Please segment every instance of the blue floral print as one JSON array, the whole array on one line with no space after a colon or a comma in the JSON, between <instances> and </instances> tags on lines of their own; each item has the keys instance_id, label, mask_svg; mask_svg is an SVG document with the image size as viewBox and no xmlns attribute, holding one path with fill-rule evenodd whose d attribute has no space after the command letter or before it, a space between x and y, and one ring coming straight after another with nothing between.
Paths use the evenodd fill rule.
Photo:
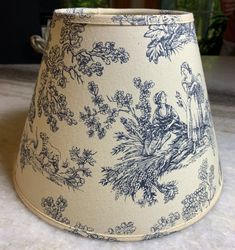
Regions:
<instances>
[{"instance_id":1,"label":"blue floral print","mask_svg":"<svg viewBox=\"0 0 235 250\"><path fill-rule=\"evenodd\" d=\"M112 21L121 25L125 24L136 25L149 25L147 30L143 36L151 40L147 47L146 55L149 61L150 62L159 63L159 58L168 58L170 61L172 55L177 53L187 44L191 42L196 43L197 41L193 22L183 23L177 22L180 16L166 15L171 12L165 11L161 11L158 15L154 16L142 15L117 15L112 17Z\"/></svg>"},{"instance_id":2,"label":"blue floral print","mask_svg":"<svg viewBox=\"0 0 235 250\"><path fill-rule=\"evenodd\" d=\"M164 57L170 60L172 55L177 53L181 49L182 49L185 44L192 42L196 42L196 36L194 27L193 23L177 23L174 19L170 19L164 24L149 25L149 29L144 35L144 37L151 39L150 43L148 44L147 49L146 55L150 62L154 62L156 65L159 61L159 58Z\"/></svg>"},{"instance_id":3,"label":"blue floral print","mask_svg":"<svg viewBox=\"0 0 235 250\"><path fill-rule=\"evenodd\" d=\"M89 137L93 137L93 136L97 135L99 139L101 139L105 137L107 131L116 120L116 118L118 115L118 110L114 108L110 108L108 104L105 101L102 95L99 94L99 90L98 85L93 82L89 82L88 85L88 90L91 95L91 99L94 105L94 108L90 108L89 106L85 106L83 112L80 112L80 120L85 124L88 129L87 133ZM104 120L103 124L100 120L99 116L101 116L105 117Z\"/></svg>"},{"instance_id":4,"label":"blue floral print","mask_svg":"<svg viewBox=\"0 0 235 250\"><path fill-rule=\"evenodd\" d=\"M38 117L45 116L52 132L58 131L59 127L59 122L65 121L68 126L77 125L77 121L74 117L74 112L70 110L69 105L63 92L67 85L72 80L80 83L84 83L83 76L93 77L93 75L100 76L103 74L104 66L113 63L127 63L129 59L129 55L124 48L115 48L115 42L110 41L102 42L102 41L94 43L91 50L82 49L81 46L83 39L82 33L85 31L85 24L73 23L72 21L74 17L73 15L58 15L57 19L62 17L63 25L61 29L59 45L53 45L50 49L49 45L43 57L46 67L42 70L40 81L39 94L37 98ZM34 120L36 111L35 104L35 100L33 99L29 120L28 118L31 128ZM71 58L69 65L66 64L65 57L69 54ZM53 28L56 23L52 23ZM79 11L82 16L83 12Z\"/></svg>"},{"instance_id":5,"label":"blue floral print","mask_svg":"<svg viewBox=\"0 0 235 250\"><path fill-rule=\"evenodd\" d=\"M49 138L45 133L40 133L40 137L35 140L29 138L24 133L23 135L21 144L20 149L20 160L22 171L26 166L31 166L33 170L39 172L43 174L51 181L61 186L64 185L69 188L76 189L80 189L85 183L86 177L91 177L92 173L90 167L94 166L95 162L94 157L95 153L88 149L81 150L81 149L74 146L70 149L69 153L70 159L62 159L60 151L50 143Z\"/></svg>"},{"instance_id":6,"label":"blue floral print","mask_svg":"<svg viewBox=\"0 0 235 250\"><path fill-rule=\"evenodd\" d=\"M42 198L41 202L41 206L42 206L45 213L49 216L57 221L58 221L65 224L70 224L70 220L66 217L63 217L63 213L67 206L68 206L67 201L66 199L65 199L60 195L56 200L52 199L54 198L50 196L45 198Z\"/></svg>"},{"instance_id":7,"label":"blue floral print","mask_svg":"<svg viewBox=\"0 0 235 250\"><path fill-rule=\"evenodd\" d=\"M59 92L56 86L56 83L52 80L48 81L48 73L44 70L41 75L41 80L38 92L37 105L37 113L40 118L43 114L46 117L46 121L48 125L49 125L52 132L56 132L59 128L58 123L60 121L65 121L67 125L71 126L77 124L77 120L74 118L74 114L68 106L67 99L65 95ZM66 80L62 83L65 84ZM30 123L32 127L32 122L30 122ZM61 80L60 83L62 84Z\"/></svg>"},{"instance_id":8,"label":"blue floral print","mask_svg":"<svg viewBox=\"0 0 235 250\"><path fill-rule=\"evenodd\" d=\"M170 233L166 231L168 230L176 224L176 221L180 219L180 214L177 212L173 213L170 213L167 217L163 216L161 217L155 225L151 227L151 234L148 234L144 236L144 240L152 239L156 238L160 238L161 237L169 234Z\"/></svg>"},{"instance_id":9,"label":"blue floral print","mask_svg":"<svg viewBox=\"0 0 235 250\"><path fill-rule=\"evenodd\" d=\"M131 15L125 14L127 15L114 15L111 19L113 23L116 23L120 25L124 25L127 24L135 26L136 25L140 26L144 25L143 26L154 24L166 24L178 21L179 17L180 16L174 15L172 15L172 12L167 10L158 10L158 14L157 12L156 15Z\"/></svg>"},{"instance_id":10,"label":"blue floral print","mask_svg":"<svg viewBox=\"0 0 235 250\"><path fill-rule=\"evenodd\" d=\"M78 221L75 225L71 225L70 220L70 219L64 216L63 213L68 206L68 201L61 195L56 199L50 196L41 198L41 205L45 214L55 220L68 226L66 229L67 230L75 234L84 236L93 239L98 239L112 241L117 241L116 237L110 236L102 236L95 233L93 228L87 225L84 225L79 222ZM135 228L133 227L133 223L129 222L130 223L122 223L120 227L118 227L117 235L118 234L129 234L133 232ZM109 232L112 229L108 229Z\"/></svg>"},{"instance_id":11,"label":"blue floral print","mask_svg":"<svg viewBox=\"0 0 235 250\"><path fill-rule=\"evenodd\" d=\"M187 221L195 217L197 214L202 212L204 208L209 207L210 203L213 198L216 191L216 187L214 183L215 176L214 175L214 167L212 164L210 167L207 160L203 160L198 172L198 178L199 178L201 182L198 188L192 193L188 195L186 195L182 202L183 205L182 218Z\"/></svg>"},{"instance_id":12,"label":"blue floral print","mask_svg":"<svg viewBox=\"0 0 235 250\"><path fill-rule=\"evenodd\" d=\"M139 101L135 104L131 93L126 93L122 90L118 90L111 96L104 97L100 92L97 84L93 82L88 83L88 88L94 107L84 106L84 112L80 112L80 119L88 129L87 132L90 137L97 135L99 139L103 139L108 131L114 123L119 122L123 125L123 131L117 131L114 137L119 144L114 147L111 152L113 156L120 155L118 159L120 162L112 166L102 167L103 177L100 182L104 186L111 185L117 200L121 196L129 197L142 207L146 205L150 206L157 202L157 193L163 194L163 200L166 203L174 199L178 192L177 182L173 180L166 183L160 183L160 177L174 170L188 165L202 155L210 144L210 131L213 129L203 119L203 128L200 140L195 146L188 133L189 127L182 120L174 108L167 103L167 94L163 91L159 91L152 97L157 109L152 110L150 103L151 90L156 84L152 81L143 81L138 77L133 78L133 85L139 93ZM186 111L187 107L179 92L176 92L176 100L178 105ZM137 199L136 196L140 197L140 193L142 198ZM205 98L203 94L201 98Z\"/></svg>"},{"instance_id":13,"label":"blue floral print","mask_svg":"<svg viewBox=\"0 0 235 250\"><path fill-rule=\"evenodd\" d=\"M125 234L129 235L127 234L133 234L131 233L135 232L136 228L134 225L134 223L130 221L131 222L125 223L127 222L122 222L121 225L117 226L114 228L109 228L108 231L109 234L115 234L120 235L121 233L121 235Z\"/></svg>"}]
</instances>

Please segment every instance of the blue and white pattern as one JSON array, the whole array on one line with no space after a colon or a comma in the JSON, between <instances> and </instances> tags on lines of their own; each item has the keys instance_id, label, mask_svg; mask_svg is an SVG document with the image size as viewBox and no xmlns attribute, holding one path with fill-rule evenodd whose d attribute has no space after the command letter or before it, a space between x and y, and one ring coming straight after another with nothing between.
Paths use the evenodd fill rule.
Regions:
<instances>
[{"instance_id":1,"label":"blue and white pattern","mask_svg":"<svg viewBox=\"0 0 235 250\"><path fill-rule=\"evenodd\" d=\"M85 179L92 176L92 172L90 168L94 166L95 162L94 157L95 153L88 149L81 150L80 148L73 146L69 151L69 159L62 159L61 153L56 147L51 144L48 136L44 133L40 133L40 137L35 139L31 139L25 134L23 134L20 149L20 161L22 170L26 167L32 167L34 171L39 172L46 176L49 180L61 186L65 185L66 186L74 190L79 189L85 184Z\"/></svg>"},{"instance_id":2,"label":"blue and white pattern","mask_svg":"<svg viewBox=\"0 0 235 250\"><path fill-rule=\"evenodd\" d=\"M218 161L215 137L209 103L199 61L187 55L189 48L197 48L196 40L191 13L161 12L155 15L156 11L152 10L146 11L149 15L138 15L139 10L135 10L133 15L112 15L116 10L72 10L56 10L51 26L51 33L54 38L49 40L34 93L21 143L16 172L16 183L24 192L30 203L39 210L32 210L45 216L48 221L73 233L94 239L103 239L111 241L121 241L159 238L179 230L191 224L203 215L213 204L222 183L222 175L220 167L216 169ZM93 216L105 218L100 220L93 220ZM36 192L33 183L38 178ZM44 192L43 197L39 195L37 190ZM29 183L24 182L26 178L32 179ZM172 75L167 71L169 64ZM96 199L97 195L104 198ZM123 14L130 12L126 9ZM146 221L142 222L145 215Z\"/></svg>"},{"instance_id":3,"label":"blue and white pattern","mask_svg":"<svg viewBox=\"0 0 235 250\"><path fill-rule=\"evenodd\" d=\"M144 240L154 239L155 238L159 238L161 237L169 234L170 233L166 231L169 229L170 229L175 226L176 223L179 219L180 221L180 214L177 212L173 213L171 213L166 217L162 216L158 221L156 224L151 227L151 234L148 234L144 236Z\"/></svg>"},{"instance_id":4,"label":"blue and white pattern","mask_svg":"<svg viewBox=\"0 0 235 250\"><path fill-rule=\"evenodd\" d=\"M146 55L150 62L159 63L159 59L162 57L171 60L171 56L177 53L187 44L192 42L197 44L197 39L193 22L182 23L178 22L179 16L166 15L168 14L163 11L163 15L156 16L138 15L119 15L112 17L113 22L122 25L126 24L135 25L149 25L146 33L145 31L144 37L151 40L147 47Z\"/></svg>"},{"instance_id":5,"label":"blue and white pattern","mask_svg":"<svg viewBox=\"0 0 235 250\"><path fill-rule=\"evenodd\" d=\"M54 198L50 196L46 197L41 199L41 205L46 215L52 218L57 221L65 224L68 225L70 224L70 220L66 217L63 216L63 213L68 205L67 200L63 198L64 197L60 195L55 201Z\"/></svg>"},{"instance_id":6,"label":"blue and white pattern","mask_svg":"<svg viewBox=\"0 0 235 250\"><path fill-rule=\"evenodd\" d=\"M168 58L170 61L172 56L177 53L187 44L191 42L197 43L195 31L193 23L177 23L172 19L167 22L169 23L162 24L150 25L148 31L143 36L151 40L147 47L146 55L150 62L158 63L160 58Z\"/></svg>"},{"instance_id":7,"label":"blue and white pattern","mask_svg":"<svg viewBox=\"0 0 235 250\"><path fill-rule=\"evenodd\" d=\"M116 122L116 117L117 117L119 113L118 109L114 108L111 108L108 103L104 99L102 95L100 95L99 90L98 84L96 84L93 82L89 82L88 85L88 90L91 96L91 99L94 105L94 107L85 106L83 112L80 112L80 119L86 126L88 128L87 133L89 137L98 136L99 140L105 137L107 131L111 128L112 124ZM104 120L103 122L100 120ZM103 117L103 119L100 118Z\"/></svg>"},{"instance_id":8,"label":"blue and white pattern","mask_svg":"<svg viewBox=\"0 0 235 250\"><path fill-rule=\"evenodd\" d=\"M55 11L51 22L51 28L54 28L57 22L61 20L66 24L68 25L75 21L75 20L77 17L81 20L85 21L89 20L92 16L91 14L86 13L85 9L83 8L66 8L68 9L63 9L63 12L61 12Z\"/></svg>"},{"instance_id":9,"label":"blue and white pattern","mask_svg":"<svg viewBox=\"0 0 235 250\"><path fill-rule=\"evenodd\" d=\"M215 177L214 172L214 166L209 164L207 159L204 159L199 169L198 174L198 178L199 178L201 182L200 182L199 186L193 193L186 195L182 202L183 205L182 218L187 221L193 218L203 211L204 209L210 205L210 203L214 197L216 190L216 186L214 182Z\"/></svg>"},{"instance_id":10,"label":"blue and white pattern","mask_svg":"<svg viewBox=\"0 0 235 250\"><path fill-rule=\"evenodd\" d=\"M135 104L133 100L132 95L121 90L117 90L114 95L106 98L100 93L98 85L93 82L89 83L88 88L94 107L84 106L84 112L80 112L80 118L88 129L87 132L90 137L96 136L100 139L104 138L107 132L111 127L113 123L120 122L123 127L124 131L117 131L115 138L119 144L112 149L112 156L121 155L118 159L120 162L112 166L102 168L103 177L100 183L105 186L110 184L117 200L121 196L130 197L138 204L142 206L148 205L150 206L157 202L157 193L162 193L165 203L174 199L178 192L177 184L175 180L165 183L160 183L160 177L174 170L188 165L202 155L210 144L210 132L214 129L202 119L200 138L195 142L189 134L189 125L184 123L172 106L167 103L167 94L163 91L159 90L153 97L156 107L152 114L152 110L150 103L151 90L154 85L153 81L143 81L138 77L133 79L133 84L139 93L139 102ZM176 95L178 105L183 108L183 101L179 92ZM201 95L202 101L204 103L204 95ZM142 196L140 199L135 198Z\"/></svg>"},{"instance_id":11,"label":"blue and white pattern","mask_svg":"<svg viewBox=\"0 0 235 250\"><path fill-rule=\"evenodd\" d=\"M116 241L118 240L114 237L104 236L99 235L94 232L94 228L90 227L91 226L84 225L79 222L72 226L69 219L63 215L63 213L68 206L68 202L67 201L64 197L60 195L57 199L55 199L51 196L45 197L41 199L41 205L45 214L52 218L53 219L68 226L66 229L67 230L75 234L84 236L85 237L93 239L98 239L112 241ZM130 226L129 225L128 230L126 228L126 232L132 230Z\"/></svg>"},{"instance_id":12,"label":"blue and white pattern","mask_svg":"<svg viewBox=\"0 0 235 250\"><path fill-rule=\"evenodd\" d=\"M134 225L134 223L130 221L131 222L123 222L118 226L117 226L114 228L109 228L108 231L109 234L122 235L127 235L131 234L135 232L136 228Z\"/></svg>"},{"instance_id":13,"label":"blue and white pattern","mask_svg":"<svg viewBox=\"0 0 235 250\"><path fill-rule=\"evenodd\" d=\"M166 24L179 21L179 16L176 15L172 16L174 15L169 16L168 14L170 14L170 11L164 10L159 10L159 13L156 15L127 15L129 14L123 15L113 15L111 19L113 23L121 25L127 25L140 26L144 25L143 26L154 24L158 25L161 24Z\"/></svg>"},{"instance_id":14,"label":"blue and white pattern","mask_svg":"<svg viewBox=\"0 0 235 250\"><path fill-rule=\"evenodd\" d=\"M45 70L41 73L40 85L38 91L38 96L36 104L38 109L36 109L38 117L42 117L44 115L46 119L46 122L49 126L51 131L54 132L58 131L59 127L59 122L64 121L68 126L77 125L77 121L74 117L74 114L68 106L66 95L58 91L57 83L53 80L49 80L51 77L49 73ZM58 81L62 84L65 84L65 80L61 79ZM33 123L33 119L31 125L31 127Z\"/></svg>"},{"instance_id":15,"label":"blue and white pattern","mask_svg":"<svg viewBox=\"0 0 235 250\"><path fill-rule=\"evenodd\" d=\"M112 241L117 241L118 238L111 236L103 236L96 234L94 228L90 227L91 226L84 225L79 222L72 226L69 219L62 214L66 209L68 207L68 203L66 199L61 195L56 199L50 196L41 199L41 205L45 214L55 220L68 226L67 230L75 234L84 236L93 239L98 239ZM147 240L157 238L159 238L168 234L165 230L169 229L175 225L176 221L180 219L180 214L177 212L171 213L166 217L161 217L156 224L152 226L150 230L152 234L143 235L143 240ZM119 225L114 228L109 227L106 234L113 235L120 235L120 236L133 234L137 230L133 222L123 222Z\"/></svg>"},{"instance_id":16,"label":"blue and white pattern","mask_svg":"<svg viewBox=\"0 0 235 250\"><path fill-rule=\"evenodd\" d=\"M177 104L185 110L187 119L187 133L189 138L193 144L193 151L196 152L197 145L203 142L203 137L206 132L207 136L206 139L211 145L214 152L215 150L215 137L213 129L213 123L211 115L209 103L208 99L204 95L204 91L202 87L202 78L200 74L195 75L192 71L192 69L186 61L181 64L181 74L183 78L181 83L184 90L188 99L183 100L180 93L176 91Z\"/></svg>"},{"instance_id":17,"label":"blue and white pattern","mask_svg":"<svg viewBox=\"0 0 235 250\"><path fill-rule=\"evenodd\" d=\"M95 42L90 50L82 49L81 46L83 39L82 33L85 31L85 24L73 23L71 21L73 16L62 15L62 19L64 24L61 30L60 36L59 45L54 45L50 48L48 47L43 57L46 68L41 73L39 95L37 98L38 117L44 115L50 127L51 131L56 132L59 128L58 123L64 121L68 126L77 125L77 121L74 117L74 113L69 107L65 95L62 90L66 88L70 81L75 81L79 83L84 83L83 76L93 77L93 75L100 76L103 74L104 68L112 63L127 63L129 59L129 55L124 48L116 48L116 43L111 41L101 42ZM32 116L32 111L29 119L31 128L36 115ZM69 54L71 58L68 66L66 63L65 56ZM54 27L55 23L51 25ZM33 101L34 106L35 100L33 100ZM58 18L61 18L59 14Z\"/></svg>"},{"instance_id":18,"label":"blue and white pattern","mask_svg":"<svg viewBox=\"0 0 235 250\"><path fill-rule=\"evenodd\" d=\"M90 227L91 226L84 225L80 223L77 223L69 229L69 231L77 235L81 235L88 238L93 239L105 240L110 241L118 241L118 239L114 237L106 236L99 235L94 232L94 228Z\"/></svg>"}]
</instances>

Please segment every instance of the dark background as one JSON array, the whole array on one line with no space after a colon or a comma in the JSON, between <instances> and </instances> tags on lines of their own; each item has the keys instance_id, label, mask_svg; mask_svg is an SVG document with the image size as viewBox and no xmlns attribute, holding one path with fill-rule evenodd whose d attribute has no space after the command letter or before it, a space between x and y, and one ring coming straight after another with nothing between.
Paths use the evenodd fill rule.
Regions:
<instances>
[{"instance_id":1,"label":"dark background","mask_svg":"<svg viewBox=\"0 0 235 250\"><path fill-rule=\"evenodd\" d=\"M60 7L60 1L52 0L25 0L11 1L1 1L1 13L0 17L1 29L1 33L0 46L1 50L0 63L39 63L42 56L34 51L30 44L30 36L34 34L41 34L41 25L46 25L46 17L51 15L54 9Z\"/></svg>"},{"instance_id":2,"label":"dark background","mask_svg":"<svg viewBox=\"0 0 235 250\"><path fill-rule=\"evenodd\" d=\"M219 55L222 42L222 35L226 25L226 19L221 12L220 7L220 0L10 0L3 0L1 3L1 13L0 17L1 29L0 45L1 51L0 60L0 64L21 63L40 63L41 58L41 54L34 51L30 44L30 36L35 35L41 35L41 28L47 24L47 20L51 18L54 9L68 7L101 7L124 8L148 8L169 9L186 10L194 13L195 20L195 24L197 36L199 43L200 51L202 55Z\"/></svg>"}]
</instances>

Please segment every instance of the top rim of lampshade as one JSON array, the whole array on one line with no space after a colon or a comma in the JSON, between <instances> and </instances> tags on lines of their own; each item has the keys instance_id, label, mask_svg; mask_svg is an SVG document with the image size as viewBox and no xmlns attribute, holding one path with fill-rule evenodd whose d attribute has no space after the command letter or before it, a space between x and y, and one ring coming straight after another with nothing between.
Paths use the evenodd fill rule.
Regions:
<instances>
[{"instance_id":1,"label":"top rim of lampshade","mask_svg":"<svg viewBox=\"0 0 235 250\"><path fill-rule=\"evenodd\" d=\"M107 25L115 25L113 26L122 25L140 26L153 25L159 25L163 24L165 25L175 23L188 23L194 21L193 14L189 12L183 11L170 10L148 9L133 9L129 8L125 9L99 8L68 8L64 9L56 9L54 12L54 17L60 17L64 18L69 17L71 18L71 22L78 23L90 24Z\"/></svg>"}]
</instances>

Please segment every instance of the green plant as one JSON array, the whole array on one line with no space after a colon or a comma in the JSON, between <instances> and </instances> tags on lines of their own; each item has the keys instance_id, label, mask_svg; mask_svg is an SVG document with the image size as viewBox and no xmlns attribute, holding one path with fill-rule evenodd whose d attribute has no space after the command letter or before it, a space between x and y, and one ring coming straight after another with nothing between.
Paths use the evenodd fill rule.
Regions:
<instances>
[{"instance_id":1,"label":"green plant","mask_svg":"<svg viewBox=\"0 0 235 250\"><path fill-rule=\"evenodd\" d=\"M221 45L222 47L222 42L223 40L222 35L226 27L227 18L225 16L221 15L216 15L211 18L211 23L209 26L205 35L199 42L199 46L201 54L206 55L218 55L220 51Z\"/></svg>"},{"instance_id":2,"label":"green plant","mask_svg":"<svg viewBox=\"0 0 235 250\"><path fill-rule=\"evenodd\" d=\"M65 2L68 2L65 4L67 8L68 7L94 7L92 8L97 7L109 7L109 1L107 0L70 0Z\"/></svg>"}]
</instances>

